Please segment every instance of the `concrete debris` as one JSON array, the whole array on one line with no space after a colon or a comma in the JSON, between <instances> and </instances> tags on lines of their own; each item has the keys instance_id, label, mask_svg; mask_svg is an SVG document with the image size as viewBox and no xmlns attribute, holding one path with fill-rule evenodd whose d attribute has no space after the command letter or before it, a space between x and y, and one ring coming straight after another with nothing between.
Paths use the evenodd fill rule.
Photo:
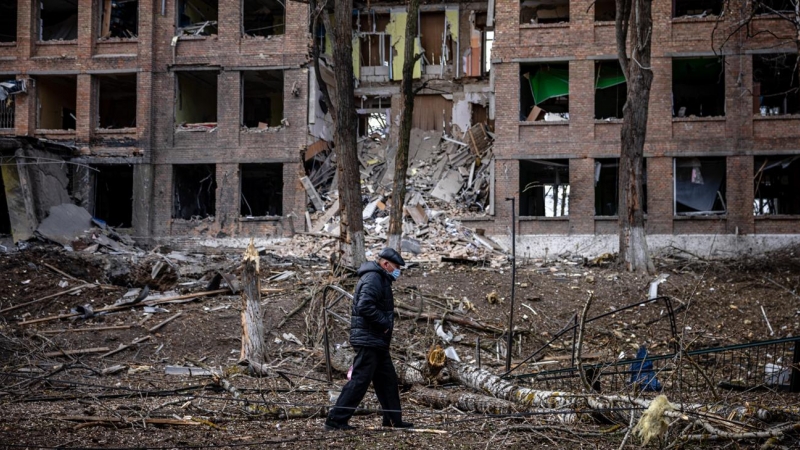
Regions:
<instances>
[{"instance_id":1,"label":"concrete debris","mask_svg":"<svg viewBox=\"0 0 800 450\"><path fill-rule=\"evenodd\" d=\"M73 241L77 240L84 232L92 227L92 217L84 208L71 204L62 204L50 208L48 217L41 222L36 231L40 235L46 239L64 246L71 248Z\"/></svg>"},{"instance_id":2,"label":"concrete debris","mask_svg":"<svg viewBox=\"0 0 800 450\"><path fill-rule=\"evenodd\" d=\"M459 219L467 217L473 219L489 218L493 212L491 182L494 175L493 136L483 124L477 124L457 138L444 135L439 131L412 130L409 149L409 164L406 183L407 188L401 250L419 261L441 261L443 257L481 262L498 268L507 263L505 250L482 233L462 225ZM392 189L395 167L394 161L397 149L390 144L387 136L373 134L360 140L358 150L364 206L362 215L368 254L370 249L385 244L388 232L390 211L393 206ZM319 141L306 151L307 176L300 180L309 194L309 215L307 219L309 234L335 237L339 235L339 203L335 171L335 151L326 141ZM294 254L298 256L305 245L296 237L292 243L298 245ZM323 208L319 207L318 202L324 202Z\"/></svg>"}]
</instances>

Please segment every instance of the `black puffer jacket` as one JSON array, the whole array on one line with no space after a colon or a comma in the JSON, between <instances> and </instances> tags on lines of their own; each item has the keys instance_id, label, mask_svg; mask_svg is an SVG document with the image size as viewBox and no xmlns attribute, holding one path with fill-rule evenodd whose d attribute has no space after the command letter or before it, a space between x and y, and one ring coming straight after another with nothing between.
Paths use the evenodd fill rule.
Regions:
<instances>
[{"instance_id":1,"label":"black puffer jacket","mask_svg":"<svg viewBox=\"0 0 800 450\"><path fill-rule=\"evenodd\" d=\"M352 346L376 347L388 349L391 341L394 319L394 304L391 286L393 278L374 261L362 264L357 273L360 277L359 281L356 286L353 300L351 320L350 342Z\"/></svg>"}]
</instances>

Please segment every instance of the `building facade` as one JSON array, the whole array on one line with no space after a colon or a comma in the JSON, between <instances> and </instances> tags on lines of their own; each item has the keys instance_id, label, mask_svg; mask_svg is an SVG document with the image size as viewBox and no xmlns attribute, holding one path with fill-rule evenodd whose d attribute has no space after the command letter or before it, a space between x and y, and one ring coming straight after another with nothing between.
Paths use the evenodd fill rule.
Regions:
<instances>
[{"instance_id":1,"label":"building facade","mask_svg":"<svg viewBox=\"0 0 800 450\"><path fill-rule=\"evenodd\" d=\"M70 197L90 213L151 243L194 237L220 238L285 237L306 229L304 217L309 202L300 180L305 175L304 156L333 140L308 50L315 39L329 56L333 44L323 27L311 30L307 3L272 0L45 0L34 2L3 1L0 12L0 80L26 82L26 92L9 97L0 110L0 136L30 136L75 146L70 173ZM616 248L617 163L625 82L615 57L614 0L491 1L481 2L423 3L417 18L421 32L414 43L426 53L415 69L415 77L426 84L415 100L414 127L460 138L475 123L485 123L494 134L493 211L462 219L507 243L512 216L510 197L515 199L519 253L532 256L569 250L592 255ZM745 251L796 242L800 225L800 104L798 92L796 29L769 9L755 11L748 28L731 31L753 8L749 1L725 11L722 1L653 0L652 86L646 148L646 227L653 246L704 250L713 241L720 251ZM396 142L401 106L399 91L407 9L403 2L356 3L353 16L355 81L360 131L365 134L378 125ZM322 78L327 83L334 73L323 65ZM779 11L785 1L765 2Z\"/></svg>"}]
</instances>

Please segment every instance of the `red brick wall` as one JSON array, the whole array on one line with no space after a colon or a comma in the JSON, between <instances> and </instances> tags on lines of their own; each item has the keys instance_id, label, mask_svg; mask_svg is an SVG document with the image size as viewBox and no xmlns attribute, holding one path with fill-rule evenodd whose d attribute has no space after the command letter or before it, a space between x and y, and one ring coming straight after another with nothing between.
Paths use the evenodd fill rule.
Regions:
<instances>
[{"instance_id":1,"label":"red brick wall","mask_svg":"<svg viewBox=\"0 0 800 450\"><path fill-rule=\"evenodd\" d=\"M714 55L711 33L716 24L716 18L694 19L671 19L671 0L653 0L653 80L645 152L647 158L648 190L647 231L652 234L741 233L796 233L800 226L800 218L777 221L760 220L757 228L752 214L753 154L799 153L800 117L753 118L752 111L751 51L776 47L776 39L764 34L753 40L733 40L725 46L726 115L720 118L692 118L672 120L672 57ZM597 59L616 58L613 26L593 23L593 10L587 11L587 1L571 0L569 25L519 25L519 1L498 0L496 8L497 33L493 52L497 111L495 153L499 160L496 181L497 217L492 231L505 235L510 215L510 203L502 200L518 192L519 158L569 158L571 189L569 227L566 231L562 221L544 220L521 223L520 232L534 234L558 234L611 233L617 226L612 221L594 221L593 158L619 156L619 125L594 122L594 64ZM705 155L727 156L727 215L713 218L675 218L673 204L673 157ZM570 80L570 121L568 125L519 123L519 62L539 62L569 60ZM769 29L781 37L791 37L791 29L773 19L757 19L753 26ZM723 20L717 27L717 47L731 24ZM788 40L781 48L792 45Z\"/></svg>"}]
</instances>

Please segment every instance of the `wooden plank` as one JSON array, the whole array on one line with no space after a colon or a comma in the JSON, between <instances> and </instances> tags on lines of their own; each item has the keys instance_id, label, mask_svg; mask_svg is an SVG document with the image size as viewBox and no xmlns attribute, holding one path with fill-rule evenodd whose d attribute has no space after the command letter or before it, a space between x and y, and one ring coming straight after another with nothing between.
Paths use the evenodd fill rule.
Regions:
<instances>
[{"instance_id":1,"label":"wooden plank","mask_svg":"<svg viewBox=\"0 0 800 450\"><path fill-rule=\"evenodd\" d=\"M52 294L41 298L24 303L16 305L0 310L0 314L2 314L14 310L48 299L71 293L77 291L81 289L87 288L96 287L96 285L89 283L83 285L77 286L70 289Z\"/></svg>"},{"instance_id":2,"label":"wooden plank","mask_svg":"<svg viewBox=\"0 0 800 450\"><path fill-rule=\"evenodd\" d=\"M308 177L302 177L300 180L303 186L317 211L322 211L324 208L324 204L312 183Z\"/></svg>"},{"instance_id":3,"label":"wooden plank","mask_svg":"<svg viewBox=\"0 0 800 450\"><path fill-rule=\"evenodd\" d=\"M148 331L152 333L156 331L167 324L181 316L184 313L180 312L179 312L174 315L166 319L160 323L150 328Z\"/></svg>"},{"instance_id":4,"label":"wooden plank","mask_svg":"<svg viewBox=\"0 0 800 450\"><path fill-rule=\"evenodd\" d=\"M121 326L113 326L99 327L81 328L65 329L61 329L45 330L39 332L45 334L58 334L68 332L88 332L101 331L118 330L129 329L133 327L132 325L125 325Z\"/></svg>"},{"instance_id":5,"label":"wooden plank","mask_svg":"<svg viewBox=\"0 0 800 450\"><path fill-rule=\"evenodd\" d=\"M103 14L102 27L101 37L106 38L110 37L110 26L111 18L112 0L104 0L103 10Z\"/></svg>"},{"instance_id":6,"label":"wooden plank","mask_svg":"<svg viewBox=\"0 0 800 450\"><path fill-rule=\"evenodd\" d=\"M318 141L308 146L305 155L305 161L308 161L315 157L317 154L328 149L328 142L324 140L318 140Z\"/></svg>"}]
</instances>

